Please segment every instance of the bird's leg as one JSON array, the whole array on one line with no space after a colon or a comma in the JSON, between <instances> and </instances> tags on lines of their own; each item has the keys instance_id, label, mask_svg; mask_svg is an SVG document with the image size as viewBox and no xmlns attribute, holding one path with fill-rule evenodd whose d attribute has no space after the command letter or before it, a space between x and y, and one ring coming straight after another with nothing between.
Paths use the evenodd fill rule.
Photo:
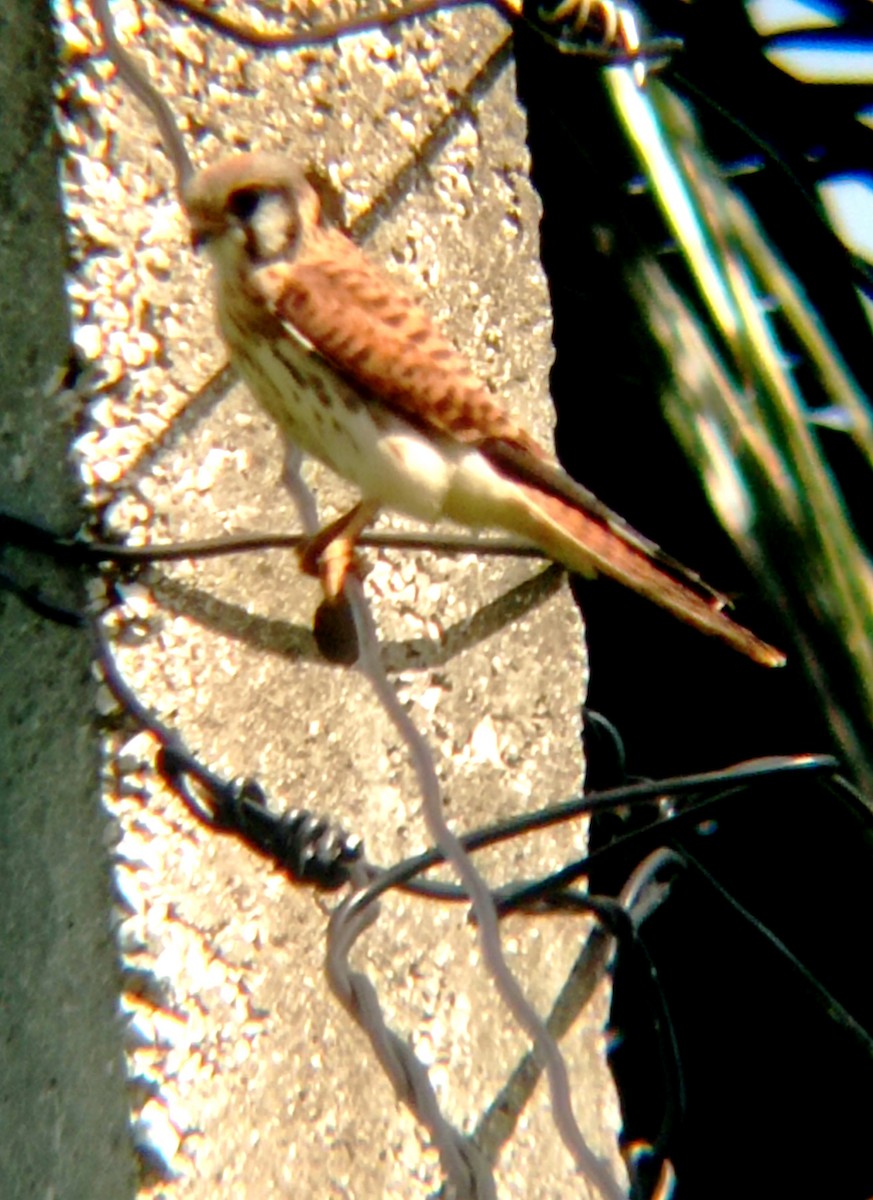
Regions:
<instances>
[{"instance_id":1,"label":"bird's leg","mask_svg":"<svg viewBox=\"0 0 873 1200\"><path fill-rule=\"evenodd\" d=\"M302 571L320 578L326 598L332 601L340 595L349 571L354 570L360 575L361 571L355 550L357 540L366 527L375 519L379 508L378 501L363 500L348 512L303 542L297 549Z\"/></svg>"},{"instance_id":2,"label":"bird's leg","mask_svg":"<svg viewBox=\"0 0 873 1200\"><path fill-rule=\"evenodd\" d=\"M312 494L303 482L301 474L303 455L296 443L286 436L284 442L283 482L296 503L305 531L315 531L302 541L298 549L299 561L304 572L321 578L326 598L332 602L340 595L349 570L354 569L360 573L360 567L354 552L354 543L362 531L376 516L379 507L371 502L362 502L331 524L319 530L317 507Z\"/></svg>"}]
</instances>

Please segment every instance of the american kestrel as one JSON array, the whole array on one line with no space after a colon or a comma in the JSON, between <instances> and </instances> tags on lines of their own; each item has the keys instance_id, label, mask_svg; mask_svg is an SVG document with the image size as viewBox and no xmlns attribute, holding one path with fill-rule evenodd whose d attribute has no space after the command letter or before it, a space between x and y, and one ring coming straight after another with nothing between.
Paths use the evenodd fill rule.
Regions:
<instances>
[{"instance_id":1,"label":"american kestrel","mask_svg":"<svg viewBox=\"0 0 873 1200\"><path fill-rule=\"evenodd\" d=\"M218 322L232 359L254 395L288 438L360 489L362 503L315 540L315 551L335 564L326 574L329 592L341 588L355 539L383 506L431 523L444 517L468 527L500 529L525 540L568 569L586 576L605 574L760 663L781 666L785 656L736 623L723 610L729 601L630 527L569 476L510 415L426 314L345 235L323 223L318 194L286 159L261 152L232 155L192 176L183 193L195 245L207 245L216 266Z\"/></svg>"}]
</instances>

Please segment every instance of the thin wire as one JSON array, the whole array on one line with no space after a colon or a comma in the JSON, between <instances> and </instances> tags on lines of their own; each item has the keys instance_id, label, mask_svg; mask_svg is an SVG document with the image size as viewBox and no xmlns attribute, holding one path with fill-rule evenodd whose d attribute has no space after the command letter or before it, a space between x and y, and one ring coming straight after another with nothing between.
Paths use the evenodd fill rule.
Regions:
<instances>
[{"instance_id":1,"label":"thin wire","mask_svg":"<svg viewBox=\"0 0 873 1200\"><path fill-rule=\"evenodd\" d=\"M839 1022L852 1036L858 1046L869 1058L873 1059L873 1037L791 951L787 945L725 889L700 861L683 847L680 853L681 859L697 872L721 898L735 912L764 939L772 945L783 960L787 962L817 999L830 1018Z\"/></svg>"},{"instance_id":2,"label":"thin wire","mask_svg":"<svg viewBox=\"0 0 873 1200\"><path fill-rule=\"evenodd\" d=\"M345 36L364 33L392 26L396 23L461 7L469 7L484 0L412 0L401 8L324 23L313 29L305 29L288 32L260 30L220 13L214 12L191 0L160 0L164 7L183 13L194 21L240 44L256 50L292 49L324 44ZM486 1L510 21L515 15L510 5L499 0Z\"/></svg>"},{"instance_id":3,"label":"thin wire","mask_svg":"<svg viewBox=\"0 0 873 1200\"><path fill-rule=\"evenodd\" d=\"M157 124L164 149L175 171L177 187L180 191L193 173L193 167L173 111L167 101L156 90L118 40L107 0L92 0L92 8L103 37L105 55L115 66L120 78L147 108Z\"/></svg>"},{"instance_id":4,"label":"thin wire","mask_svg":"<svg viewBox=\"0 0 873 1200\"><path fill-rule=\"evenodd\" d=\"M685 870L685 864L680 856L670 848L660 847L645 858L634 870L621 891L619 901L627 911L634 930L633 947L643 961L657 1003L653 1018L656 1040L664 1085L665 1105L659 1129L652 1144L652 1152L659 1153L669 1143L672 1131L680 1124L686 1112L687 1102L686 1086L678 1040L664 989L661 985L655 963L643 939L637 935L639 928L667 899L670 883L654 886L656 875L666 867L673 866Z\"/></svg>"},{"instance_id":5,"label":"thin wire","mask_svg":"<svg viewBox=\"0 0 873 1200\"><path fill-rule=\"evenodd\" d=\"M308 511L301 519L306 533L290 534L256 533L232 535L173 543L152 543L138 546L87 540L80 537L64 537L37 523L0 508L0 537L5 541L69 561L87 563L110 561L119 562L142 562L173 561L276 549L295 549L318 528L317 518L313 525ZM547 557L540 550L510 537L487 537L458 533L435 534L416 531L386 531L364 532L357 540L360 545L372 548L430 552L447 555L479 554L496 557L518 557L542 560ZM302 513L307 502L292 484L291 468L286 465L283 480Z\"/></svg>"},{"instance_id":6,"label":"thin wire","mask_svg":"<svg viewBox=\"0 0 873 1200\"><path fill-rule=\"evenodd\" d=\"M661 1019L656 1018L657 1028L665 1030L667 1045L659 1041L667 1102L656 1145L661 1145L683 1108L684 1094L681 1068L673 1026L656 970L643 942L637 935L638 927L654 909L651 884L656 874L671 861L668 854L659 850L639 865L618 899L573 893L571 907L593 913L600 923L586 941L546 1019L547 1028L557 1040L561 1038L578 1018L605 973L616 943L642 956L655 994ZM512 1135L518 1116L530 1097L542 1073L542 1064L530 1050L523 1057L480 1119L474 1137L492 1162ZM667 887L655 890L655 899L658 904L666 899Z\"/></svg>"},{"instance_id":7,"label":"thin wire","mask_svg":"<svg viewBox=\"0 0 873 1200\"><path fill-rule=\"evenodd\" d=\"M260 30L222 14L209 10L193 0L160 0L164 6L183 14L218 33L254 50L287 50L320 45L335 41L341 37L389 28L398 23L480 3L493 9L513 27L521 26L531 30L545 42L567 55L587 58L602 65L625 65L645 61L658 65L669 61L684 46L679 38L661 37L640 43L632 49L616 45L574 40L547 32L542 23L531 20L513 0L412 0L401 7L321 24L314 29L300 29L289 32ZM573 32L578 37L586 29L573 26ZM549 20L540 9L541 22Z\"/></svg>"},{"instance_id":8,"label":"thin wire","mask_svg":"<svg viewBox=\"0 0 873 1200\"><path fill-rule=\"evenodd\" d=\"M496 1189L488 1164L475 1146L446 1121L441 1112L427 1071L408 1044L387 1027L380 1007L376 990L365 974L349 970L348 957L355 942L378 917L378 906L356 907L353 895L335 910L328 926L326 971L331 988L346 1010L366 1032L377 1056L402 1101L409 1106L427 1127L439 1152L444 1172L454 1188L458 1200L496 1200Z\"/></svg>"},{"instance_id":9,"label":"thin wire","mask_svg":"<svg viewBox=\"0 0 873 1200\"><path fill-rule=\"evenodd\" d=\"M409 748L421 790L423 813L430 835L459 876L469 895L479 928L480 944L484 961L507 1007L532 1039L545 1062L552 1101L552 1115L559 1133L580 1172L609 1200L625 1200L627 1193L616 1181L608 1164L596 1156L585 1141L574 1115L566 1065L557 1044L528 1000L506 964L501 945L497 912L493 897L458 839L449 828L443 812L439 783L428 746L399 701L381 663L375 627L365 602L360 582L352 578L346 585L360 644L359 667L371 684L380 702ZM353 897L348 906L350 920L359 909L358 897Z\"/></svg>"}]
</instances>

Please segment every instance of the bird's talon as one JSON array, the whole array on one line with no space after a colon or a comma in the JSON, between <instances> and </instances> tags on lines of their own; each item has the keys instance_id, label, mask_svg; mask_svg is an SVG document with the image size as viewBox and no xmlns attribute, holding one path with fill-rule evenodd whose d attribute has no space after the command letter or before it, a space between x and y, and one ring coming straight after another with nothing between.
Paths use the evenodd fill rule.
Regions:
<instances>
[{"instance_id":1,"label":"bird's talon","mask_svg":"<svg viewBox=\"0 0 873 1200\"><path fill-rule=\"evenodd\" d=\"M316 578L320 577L320 561L322 556L323 548L319 543L318 536L301 540L296 549L299 565L303 573Z\"/></svg>"},{"instance_id":2,"label":"bird's talon","mask_svg":"<svg viewBox=\"0 0 873 1200\"><path fill-rule=\"evenodd\" d=\"M318 539L314 538L298 548L298 556L302 570L307 574L321 580L323 592L328 601L335 601L342 593L347 579L350 574L362 580L369 571L368 564L345 542L336 540L326 545L318 544Z\"/></svg>"}]
</instances>

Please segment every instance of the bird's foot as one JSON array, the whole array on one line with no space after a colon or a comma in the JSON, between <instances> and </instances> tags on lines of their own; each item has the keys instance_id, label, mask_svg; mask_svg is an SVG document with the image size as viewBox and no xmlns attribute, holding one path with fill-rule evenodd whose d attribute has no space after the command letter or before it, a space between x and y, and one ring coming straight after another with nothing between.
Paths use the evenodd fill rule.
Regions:
<instances>
[{"instance_id":1,"label":"bird's foot","mask_svg":"<svg viewBox=\"0 0 873 1200\"><path fill-rule=\"evenodd\" d=\"M366 569L355 548L358 537L375 517L378 508L371 502L361 502L347 513L321 530L312 537L301 542L297 551L301 568L305 573L320 579L325 596L331 602L342 593L348 574L352 571L359 579L364 577Z\"/></svg>"}]
</instances>

